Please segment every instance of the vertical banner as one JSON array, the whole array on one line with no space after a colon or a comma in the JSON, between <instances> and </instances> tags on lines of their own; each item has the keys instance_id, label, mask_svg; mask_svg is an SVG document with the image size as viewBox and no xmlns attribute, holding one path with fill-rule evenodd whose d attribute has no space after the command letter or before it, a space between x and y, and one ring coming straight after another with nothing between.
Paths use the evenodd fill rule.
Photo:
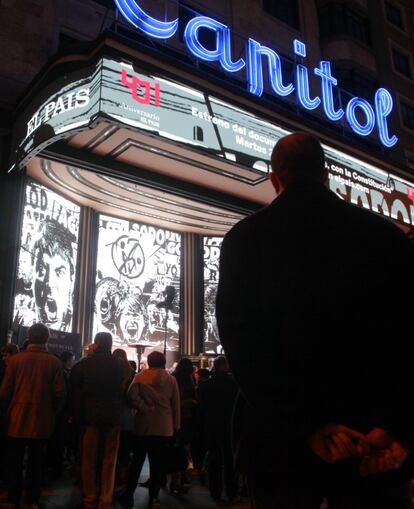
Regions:
<instances>
[{"instance_id":1,"label":"vertical banner","mask_svg":"<svg viewBox=\"0 0 414 509\"><path fill-rule=\"evenodd\" d=\"M101 331L108 331L112 333L115 346L139 345L153 349L163 350L166 332L167 351L179 351L180 260L181 254L181 235L175 232L131 221L100 215L99 231L94 319L94 333ZM171 310L166 321L166 311L162 304L166 297L166 287L174 288L174 296Z\"/></svg>"},{"instance_id":2,"label":"vertical banner","mask_svg":"<svg viewBox=\"0 0 414 509\"><path fill-rule=\"evenodd\" d=\"M219 265L220 251L223 238L219 237L204 237L203 241L204 251L204 352L208 354L218 354L222 353L222 347L219 338L215 310L215 304L217 292L217 288L219 279Z\"/></svg>"},{"instance_id":3,"label":"vertical banner","mask_svg":"<svg viewBox=\"0 0 414 509\"><path fill-rule=\"evenodd\" d=\"M17 330L18 326L29 326L36 322L41 322L56 331L70 332L72 328L73 299L76 271L80 207L40 184L30 181L26 187L21 239L14 305L13 329Z\"/></svg>"}]
</instances>

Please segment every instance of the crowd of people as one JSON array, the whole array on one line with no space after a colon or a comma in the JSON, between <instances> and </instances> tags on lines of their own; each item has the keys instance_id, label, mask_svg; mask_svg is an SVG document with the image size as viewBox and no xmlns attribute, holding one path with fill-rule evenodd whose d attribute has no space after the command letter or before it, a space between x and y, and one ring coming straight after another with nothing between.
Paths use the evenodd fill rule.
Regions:
<instances>
[{"instance_id":1,"label":"crowd of people","mask_svg":"<svg viewBox=\"0 0 414 509\"><path fill-rule=\"evenodd\" d=\"M16 345L8 344L2 349L2 369L0 373L0 417L2 426L1 447L7 454L1 456L0 480L7 485L8 508L38 508L42 486L65 475L72 475L74 484L81 490L83 509L110 509L115 501L125 507L134 506L134 493L138 485L144 461L148 457L151 477L140 485L148 487L149 507L160 508L159 493L162 486L172 494L185 494L196 476L207 486L214 501L224 497L231 503L238 499L240 484L234 471L230 447L231 410L237 395L237 388L224 357L215 358L210 369L196 367L189 358L182 357L173 369L166 370L166 359L163 353L153 350L147 357L147 367L136 373L136 362L128 360L125 350L112 348L111 333L99 332L83 357L75 363L73 353L65 351L58 356L47 352L48 331L45 325L38 323L29 328L28 339L20 352Z\"/></svg>"}]
</instances>

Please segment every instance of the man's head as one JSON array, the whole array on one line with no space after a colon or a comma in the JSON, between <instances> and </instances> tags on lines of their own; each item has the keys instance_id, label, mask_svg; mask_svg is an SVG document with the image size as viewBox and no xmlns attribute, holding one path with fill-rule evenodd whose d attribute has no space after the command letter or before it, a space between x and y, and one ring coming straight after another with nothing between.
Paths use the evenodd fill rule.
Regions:
<instances>
[{"instance_id":1,"label":"man's head","mask_svg":"<svg viewBox=\"0 0 414 509\"><path fill-rule=\"evenodd\" d=\"M112 335L108 332L98 332L95 336L94 341L95 347L95 351L104 352L110 352L112 347Z\"/></svg>"},{"instance_id":2,"label":"man's head","mask_svg":"<svg viewBox=\"0 0 414 509\"><path fill-rule=\"evenodd\" d=\"M164 355L160 352L156 351L154 351L149 354L147 358L148 366L151 368L165 368L166 364L166 359Z\"/></svg>"},{"instance_id":3,"label":"man's head","mask_svg":"<svg viewBox=\"0 0 414 509\"><path fill-rule=\"evenodd\" d=\"M36 323L31 326L28 331L28 336L29 344L44 344L48 341L49 337L49 330L44 324L40 323Z\"/></svg>"},{"instance_id":4,"label":"man's head","mask_svg":"<svg viewBox=\"0 0 414 509\"><path fill-rule=\"evenodd\" d=\"M275 190L279 194L285 190L287 186L296 181L306 178L325 183L328 175L325 166L325 159L323 150L317 138L310 134L299 132L281 138L276 144L273 150L271 158L272 171L270 177Z\"/></svg>"},{"instance_id":5,"label":"man's head","mask_svg":"<svg viewBox=\"0 0 414 509\"><path fill-rule=\"evenodd\" d=\"M59 356L60 359L63 367L63 369L68 369L69 371L73 365L74 357L74 353L71 351L62 351Z\"/></svg>"},{"instance_id":6,"label":"man's head","mask_svg":"<svg viewBox=\"0 0 414 509\"><path fill-rule=\"evenodd\" d=\"M1 351L1 356L4 363L7 366L10 357L18 353L19 353L19 351L18 347L14 344L9 343L4 346Z\"/></svg>"},{"instance_id":7,"label":"man's head","mask_svg":"<svg viewBox=\"0 0 414 509\"><path fill-rule=\"evenodd\" d=\"M227 360L224 356L220 356L215 359L213 364L215 373L227 373L229 372L229 368Z\"/></svg>"},{"instance_id":8,"label":"man's head","mask_svg":"<svg viewBox=\"0 0 414 509\"><path fill-rule=\"evenodd\" d=\"M76 239L70 231L54 219L46 219L42 224L33 245L32 254L32 259L34 275L33 280L33 292L38 319L52 328L65 331L70 320L72 304L72 291L74 271L73 260L74 256L72 244Z\"/></svg>"},{"instance_id":9,"label":"man's head","mask_svg":"<svg viewBox=\"0 0 414 509\"><path fill-rule=\"evenodd\" d=\"M113 356L125 362L128 362L127 354L124 349L120 348L116 348L112 353Z\"/></svg>"}]
</instances>

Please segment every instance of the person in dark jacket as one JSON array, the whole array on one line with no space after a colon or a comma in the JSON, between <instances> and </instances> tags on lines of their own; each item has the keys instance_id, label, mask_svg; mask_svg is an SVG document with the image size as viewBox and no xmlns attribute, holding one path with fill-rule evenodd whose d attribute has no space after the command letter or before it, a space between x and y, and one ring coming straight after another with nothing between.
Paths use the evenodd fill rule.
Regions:
<instances>
[{"instance_id":1,"label":"person in dark jacket","mask_svg":"<svg viewBox=\"0 0 414 509\"><path fill-rule=\"evenodd\" d=\"M46 442L53 432L56 414L63 404L65 397L65 388L61 364L57 358L48 352L46 344L49 338L49 330L45 325L38 323L31 326L28 331L29 343L27 348L24 352L14 355L9 359L5 375L0 390L0 403L7 409L6 418L6 433L8 437L9 447L8 470L9 475L8 490L8 501L12 507L18 506L23 490L23 465L26 448L27 452L25 503L33 509L37 509L40 496L43 467L43 455Z\"/></svg>"},{"instance_id":2,"label":"person in dark jacket","mask_svg":"<svg viewBox=\"0 0 414 509\"><path fill-rule=\"evenodd\" d=\"M7 365L11 357L19 352L18 347L14 344L7 343L1 350L0 369L0 388L6 369ZM6 436L4 432L4 423L5 417L0 407L0 450L7 450L7 443ZM7 473L8 469L7 462L7 455L3 455L0 459L0 484L7 479Z\"/></svg>"},{"instance_id":3,"label":"person in dark jacket","mask_svg":"<svg viewBox=\"0 0 414 509\"><path fill-rule=\"evenodd\" d=\"M59 479L63 473L64 460L69 458L71 450L73 446L73 430L70 421L70 404L69 397L67 397L64 404L60 409L56 416L56 422L54 431L48 442L46 452L47 480L52 481ZM74 355L72 351L61 351L59 357L62 367L66 393L69 394L69 388L70 370L73 364Z\"/></svg>"},{"instance_id":4,"label":"person in dark jacket","mask_svg":"<svg viewBox=\"0 0 414 509\"><path fill-rule=\"evenodd\" d=\"M192 464L191 449L191 445L193 438L197 404L196 393L196 389L194 375L194 366L189 358L183 357L178 363L172 375L177 381L180 394L181 422L181 427L177 434L177 441L180 446L184 447L188 460L188 464ZM185 493L187 490L184 485L186 480L186 471L172 473L170 488L170 493Z\"/></svg>"},{"instance_id":5,"label":"person in dark jacket","mask_svg":"<svg viewBox=\"0 0 414 509\"><path fill-rule=\"evenodd\" d=\"M231 429L233 409L238 391L237 385L229 371L227 360L224 356L219 356L214 361L214 372L211 378L199 386L198 394L200 409L204 426L204 437L208 454L207 470L209 491L213 499L220 500L223 489L223 476L227 497L231 503L237 498L238 493L237 478L233 466L233 457L231 445Z\"/></svg>"},{"instance_id":6,"label":"person in dark jacket","mask_svg":"<svg viewBox=\"0 0 414 509\"><path fill-rule=\"evenodd\" d=\"M404 478L407 455L414 443L414 423L411 409L413 344L411 326L414 253L412 244L402 231L386 219L345 202L326 187L328 175L322 147L316 138L306 133L296 133L280 139L273 150L271 181L278 197L267 207L240 222L225 236L222 246L216 311L220 338L233 373L246 401L248 431L239 434L244 439L243 452L254 509L284 508L303 509L319 507L323 495L330 497L330 507L398 509L410 507L409 484ZM266 370L265 356L272 369ZM351 192L358 197L358 189Z\"/></svg>"},{"instance_id":7,"label":"person in dark jacket","mask_svg":"<svg viewBox=\"0 0 414 509\"><path fill-rule=\"evenodd\" d=\"M124 399L125 386L127 381L124 368L121 361L111 355L112 337L110 333L100 332L95 335L94 342L95 346L93 354L83 359L72 372L71 380L74 402L75 418L83 427L81 470L84 509L108 509L112 508L117 453L119 445L120 427L120 422ZM97 478L100 478L100 490L97 489ZM98 446L102 448L102 458L98 453Z\"/></svg>"}]
</instances>

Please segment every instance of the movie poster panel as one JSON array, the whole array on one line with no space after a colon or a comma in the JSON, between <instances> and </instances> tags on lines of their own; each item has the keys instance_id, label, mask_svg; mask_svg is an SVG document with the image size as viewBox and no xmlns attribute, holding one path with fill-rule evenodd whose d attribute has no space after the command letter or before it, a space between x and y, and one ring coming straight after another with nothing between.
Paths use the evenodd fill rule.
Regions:
<instances>
[{"instance_id":1,"label":"movie poster panel","mask_svg":"<svg viewBox=\"0 0 414 509\"><path fill-rule=\"evenodd\" d=\"M101 331L110 331L114 339L114 346L140 345L153 349L163 350L165 334L168 351L178 351L179 347L180 262L181 252L181 235L175 232L136 222L100 215L99 227L94 322L94 333ZM168 311L167 320L165 302L166 298L172 301L172 309Z\"/></svg>"},{"instance_id":2,"label":"movie poster panel","mask_svg":"<svg viewBox=\"0 0 414 509\"><path fill-rule=\"evenodd\" d=\"M57 331L70 332L72 328L73 298L76 275L80 207L44 186L30 180L26 187L18 268L14 306L13 330L21 326L29 326L36 322L42 322L51 329Z\"/></svg>"},{"instance_id":3,"label":"movie poster panel","mask_svg":"<svg viewBox=\"0 0 414 509\"><path fill-rule=\"evenodd\" d=\"M204 237L204 317L204 352L208 354L218 354L222 353L222 348L219 337L215 312L215 305L219 275L219 265L220 251L223 237Z\"/></svg>"}]
</instances>

